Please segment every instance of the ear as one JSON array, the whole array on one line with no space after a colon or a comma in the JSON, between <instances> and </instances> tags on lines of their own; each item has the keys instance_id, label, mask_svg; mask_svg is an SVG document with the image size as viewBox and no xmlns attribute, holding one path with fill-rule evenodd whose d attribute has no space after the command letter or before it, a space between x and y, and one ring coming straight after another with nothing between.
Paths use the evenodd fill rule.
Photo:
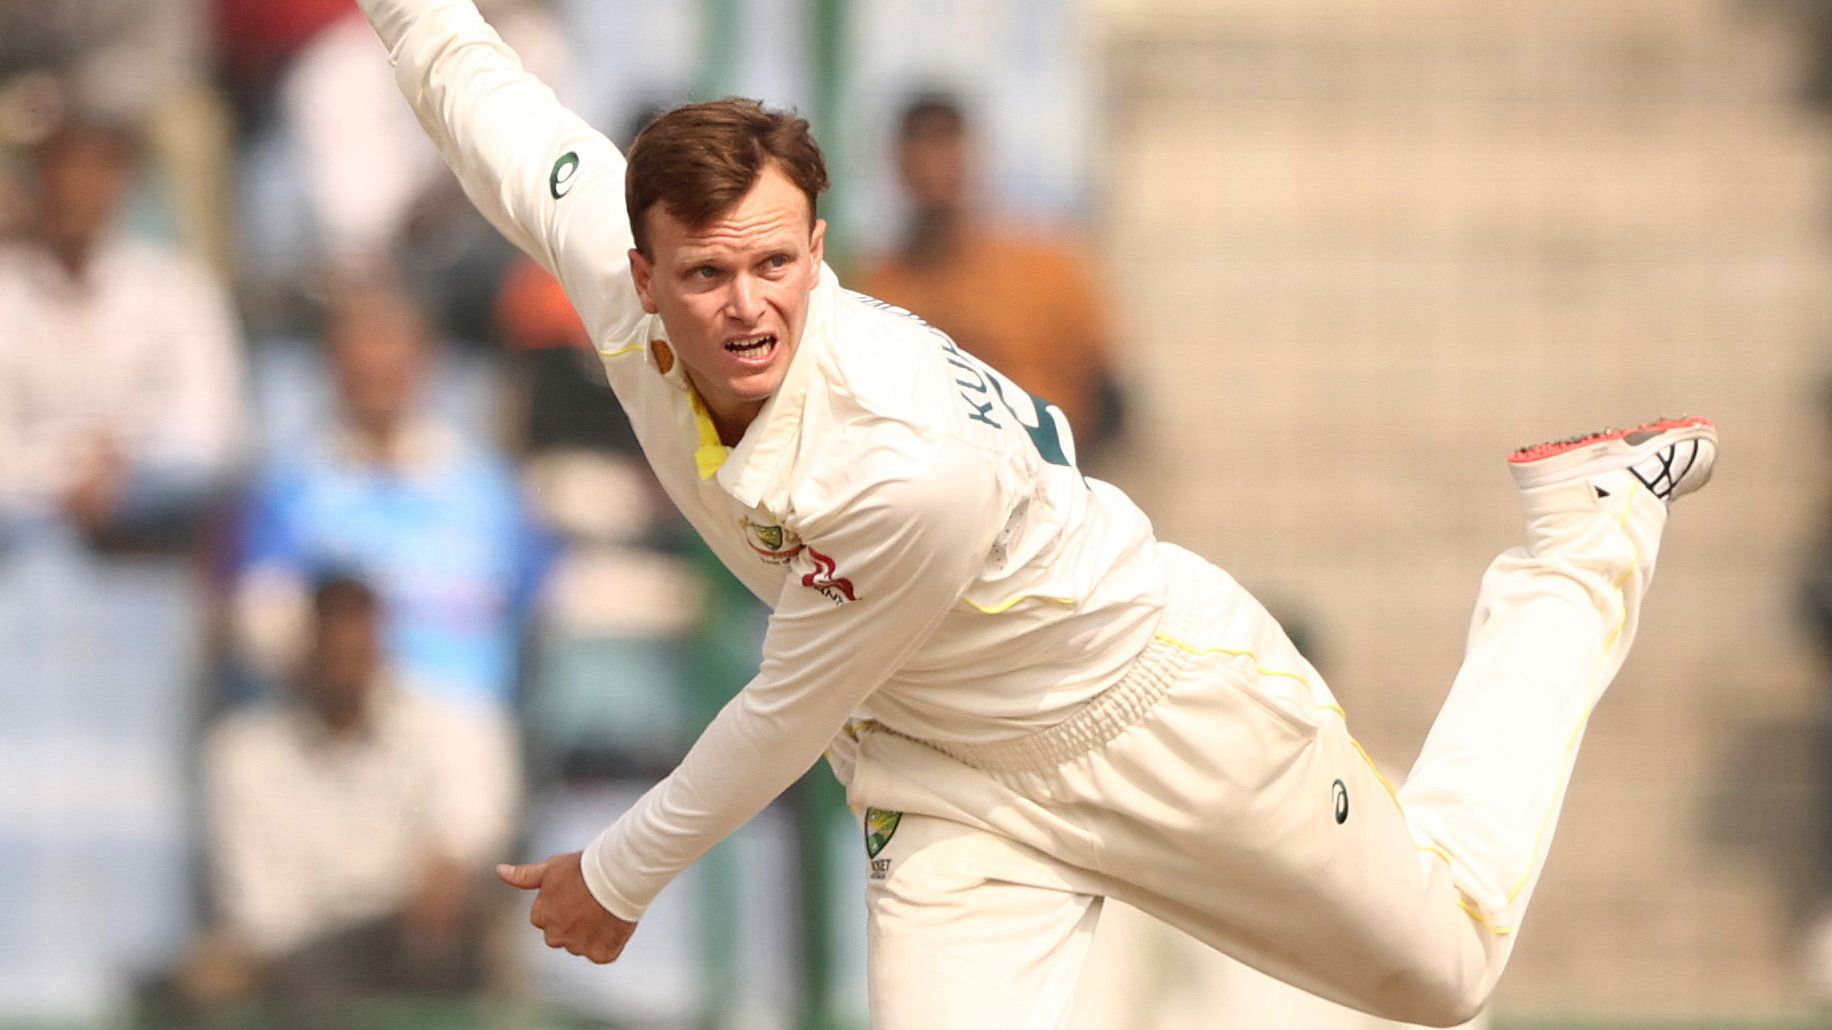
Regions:
<instances>
[{"instance_id":1,"label":"ear","mask_svg":"<svg viewBox=\"0 0 1832 1030\"><path fill-rule=\"evenodd\" d=\"M628 251L635 288L644 312L651 314L657 314L659 310L652 296L653 264L638 249L633 248Z\"/></svg>"},{"instance_id":2,"label":"ear","mask_svg":"<svg viewBox=\"0 0 1832 1030\"><path fill-rule=\"evenodd\" d=\"M810 250L813 264L818 274L818 268L824 260L824 240L827 227L827 222L823 219L816 219L811 233Z\"/></svg>"}]
</instances>

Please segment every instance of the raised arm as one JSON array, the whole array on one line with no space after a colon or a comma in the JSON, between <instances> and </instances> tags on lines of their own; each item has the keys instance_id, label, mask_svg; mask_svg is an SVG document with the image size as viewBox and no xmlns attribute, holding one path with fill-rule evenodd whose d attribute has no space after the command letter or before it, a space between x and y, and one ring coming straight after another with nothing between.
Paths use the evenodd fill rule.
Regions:
<instances>
[{"instance_id":1,"label":"raised arm","mask_svg":"<svg viewBox=\"0 0 1832 1030\"><path fill-rule=\"evenodd\" d=\"M459 179L468 197L496 228L560 280L596 342L623 336L642 314L629 279L628 256L631 236L623 205L624 159L612 143L558 101L550 89L523 70L519 60L468 0L358 0L388 51L397 82L422 126Z\"/></svg>"}]
</instances>

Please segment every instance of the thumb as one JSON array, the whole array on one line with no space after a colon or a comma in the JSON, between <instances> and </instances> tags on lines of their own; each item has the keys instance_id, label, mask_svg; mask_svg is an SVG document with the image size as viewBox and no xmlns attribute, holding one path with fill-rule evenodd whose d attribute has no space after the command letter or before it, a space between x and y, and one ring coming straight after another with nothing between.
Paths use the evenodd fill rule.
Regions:
<instances>
[{"instance_id":1,"label":"thumb","mask_svg":"<svg viewBox=\"0 0 1832 1030\"><path fill-rule=\"evenodd\" d=\"M547 862L535 863L537 864L521 865L500 864L494 869L499 879L510 886L525 890L539 889L546 870Z\"/></svg>"}]
</instances>

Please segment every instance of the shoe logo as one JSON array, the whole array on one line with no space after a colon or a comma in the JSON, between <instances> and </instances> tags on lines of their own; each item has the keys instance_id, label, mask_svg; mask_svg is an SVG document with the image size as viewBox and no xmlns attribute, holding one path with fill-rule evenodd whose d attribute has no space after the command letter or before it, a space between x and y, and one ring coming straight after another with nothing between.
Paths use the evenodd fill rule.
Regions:
<instances>
[{"instance_id":1,"label":"shoe logo","mask_svg":"<svg viewBox=\"0 0 1832 1030\"><path fill-rule=\"evenodd\" d=\"M814 570L804 575L801 582L803 586L816 590L836 604L857 601L853 585L849 579L837 575L837 566L835 560L810 546L803 548L815 566Z\"/></svg>"},{"instance_id":2,"label":"shoe logo","mask_svg":"<svg viewBox=\"0 0 1832 1030\"><path fill-rule=\"evenodd\" d=\"M1343 780L1336 779L1333 786L1335 822L1339 825L1346 823L1349 815L1349 798L1347 789Z\"/></svg>"},{"instance_id":3,"label":"shoe logo","mask_svg":"<svg viewBox=\"0 0 1832 1030\"><path fill-rule=\"evenodd\" d=\"M1684 466L1676 471L1675 466L1678 461L1680 445L1669 446L1651 455L1651 461L1658 462L1658 470L1652 468L1648 459L1630 468L1631 473L1660 500L1669 501L1679 482L1691 471L1699 456L1700 442L1694 439L1684 443L1690 443L1690 449L1685 459Z\"/></svg>"},{"instance_id":4,"label":"shoe logo","mask_svg":"<svg viewBox=\"0 0 1832 1030\"><path fill-rule=\"evenodd\" d=\"M746 536L746 542L767 564L785 566L804 549L797 535L777 525L765 525L752 522L748 517L741 517L740 522Z\"/></svg>"}]
</instances>

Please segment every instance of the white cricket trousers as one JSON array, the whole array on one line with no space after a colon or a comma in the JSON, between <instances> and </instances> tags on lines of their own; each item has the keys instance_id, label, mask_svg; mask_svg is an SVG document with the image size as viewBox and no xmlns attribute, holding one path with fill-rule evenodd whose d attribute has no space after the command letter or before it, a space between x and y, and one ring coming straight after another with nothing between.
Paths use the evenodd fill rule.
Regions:
<instances>
[{"instance_id":1,"label":"white cricket trousers","mask_svg":"<svg viewBox=\"0 0 1832 1030\"><path fill-rule=\"evenodd\" d=\"M1351 736L1333 696L1268 613L1226 574L1185 550L1163 546L1171 597L1154 639L1123 678L1058 726L1010 742L979 746L917 741L873 722L856 726L848 800L868 821L869 988L876 1030L1044 1029L1061 1025L1104 897L1119 898L1258 969L1319 995L1391 1019L1440 1026L1464 1022L1481 1008L1500 976L1551 840L1586 719L1627 653L1666 517L1665 506L1624 474L1601 499L1585 480L1525 492L1529 545L1499 555L1483 578L1463 664L1403 790L1393 793Z\"/></svg>"}]
</instances>

